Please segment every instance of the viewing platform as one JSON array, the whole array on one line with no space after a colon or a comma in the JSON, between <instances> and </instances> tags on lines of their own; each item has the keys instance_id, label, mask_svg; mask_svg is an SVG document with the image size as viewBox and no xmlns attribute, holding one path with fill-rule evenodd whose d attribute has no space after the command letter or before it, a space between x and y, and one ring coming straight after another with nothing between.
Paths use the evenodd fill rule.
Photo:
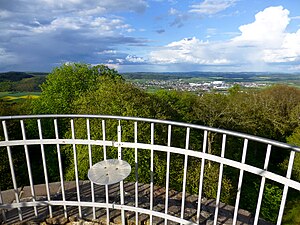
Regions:
<instances>
[{"instance_id":1,"label":"viewing platform","mask_svg":"<svg viewBox=\"0 0 300 225\"><path fill-rule=\"evenodd\" d=\"M82 207L82 212L84 220L78 219L78 207L69 205L67 208L68 217L64 218L62 205L53 207L53 218L49 218L49 210L45 207L38 207L39 216L35 217L34 211L29 208L24 210L26 217L24 215L22 223L19 220L17 209L7 210L6 215L7 219L5 223L10 224L38 223L45 222L49 224L62 224L62 223L84 221L88 224L106 224L107 215L106 208L96 208L96 219L93 219L93 211L91 207ZM214 199L210 199L202 198L202 208L200 216L200 224L213 224L214 213L216 205ZM184 219L196 222L196 210L198 202L198 196L186 193ZM182 193L173 190L169 190L169 203L168 214L180 218ZM161 213L165 213L165 201L166 191L164 187L154 186L153 197L153 210ZM138 207L144 209L149 209L150 184L138 184ZM232 224L232 220L234 211L234 207L226 204L220 203L219 208L218 224ZM124 182L124 187L125 195L124 199L127 206L134 207L135 197L135 183L131 182ZM81 201L91 202L91 188L90 181L79 181ZM120 205L120 184L114 184L109 187L109 203ZM76 182L65 182L65 195L67 201L77 201L76 190ZM249 225L252 224L254 219L252 214L245 210L239 209L237 220L237 224ZM62 199L62 195L60 182L49 184L50 193L52 201L57 201ZM36 200L43 202L47 200L46 186L43 184L39 185L35 185ZM94 190L95 196L95 202L104 204L106 199L104 186L97 185ZM109 210L111 224L122 224L121 211L113 207ZM25 203L32 201L32 197L30 187L26 186L19 190L20 196L20 201ZM2 197L4 202L14 202L14 190L2 191ZM136 224L135 212L126 211L125 216L126 224ZM140 214L138 219L140 224L149 224L151 218L146 214ZM164 224L164 219L160 217L153 217L152 224ZM270 225L272 224L261 219L258 224ZM170 221L168 224L178 224Z\"/></svg>"},{"instance_id":2,"label":"viewing platform","mask_svg":"<svg viewBox=\"0 0 300 225\"><path fill-rule=\"evenodd\" d=\"M265 189L269 183L275 184L282 188L276 222L281 225L289 190L300 192L300 183L291 178L295 153L300 152L299 148L275 141L245 134L193 124L151 119L112 116L92 115L34 115L32 116L14 116L0 117L2 122L3 138L0 142L0 149L6 149L8 162L0 162L1 167L7 164L11 177L12 189L0 191L0 219L5 224L81 224L106 224L235 224L272 224L261 217L261 210L264 204ZM97 185L86 179L82 181L81 177L87 178L87 170L99 161L112 158L126 160L131 166L131 174L123 181L109 185ZM248 200L243 196L244 184L250 175L259 179L256 196L254 210L250 212L240 207L241 203ZM281 175L268 166L273 154L285 150L289 157L286 173ZM23 177L15 172L18 165L13 164L16 151L23 151L23 160L28 177ZM252 165L247 159L253 149L263 151L264 159L261 167ZM227 155L227 151L232 151L230 143L240 143L240 148L235 149L236 154L240 153L239 160ZM222 203L228 186L234 191L234 199L228 199L232 204ZM210 152L211 134L215 135L215 148L219 148L219 153ZM57 168L50 167L48 151L53 151ZM41 168L43 184L36 182L41 179L32 168ZM227 179L228 171L237 177L229 186ZM15 133L20 133L20 138L10 138L12 126ZM66 154L72 154L72 161L67 162L65 158ZM51 174L57 174L57 181L50 180ZM218 168L213 174L206 174L212 168ZM40 158L40 162L32 160L37 154ZM30 129L37 132L32 134L27 131ZM211 193L215 198L206 197ZM73 181L66 180L73 176ZM60 133L64 128L64 136Z\"/></svg>"}]
</instances>

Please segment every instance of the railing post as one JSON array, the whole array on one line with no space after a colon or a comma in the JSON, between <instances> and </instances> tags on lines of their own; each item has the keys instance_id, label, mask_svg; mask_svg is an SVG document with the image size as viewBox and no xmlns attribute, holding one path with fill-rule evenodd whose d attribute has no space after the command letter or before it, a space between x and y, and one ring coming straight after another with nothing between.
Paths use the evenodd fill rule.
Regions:
<instances>
[{"instance_id":1,"label":"railing post","mask_svg":"<svg viewBox=\"0 0 300 225\"><path fill-rule=\"evenodd\" d=\"M217 192L216 205L214 217L214 225L216 225L218 220L218 215L219 207L221 192L222 183L223 169L223 164L221 161L220 166L219 173L218 188ZM221 158L224 158L225 154L226 137L226 136L224 133L223 136L222 143Z\"/></svg>"},{"instance_id":2,"label":"railing post","mask_svg":"<svg viewBox=\"0 0 300 225\"><path fill-rule=\"evenodd\" d=\"M11 153L11 149L9 145L7 145L7 152L9 161L10 169L12 177L13 187L14 189L15 199L17 203L20 203L19 194L16 179L14 169L12 157ZM9 140L8 135L6 124L6 120L2 121L3 128L5 141L7 141ZM19 220L21 221L23 220L21 208L19 206L18 208L18 212Z\"/></svg>"},{"instance_id":3,"label":"railing post","mask_svg":"<svg viewBox=\"0 0 300 225\"><path fill-rule=\"evenodd\" d=\"M135 207L138 208L138 150L139 149L135 148L135 180ZM138 125L136 121L134 123L134 143L136 143L137 145L138 139ZM135 214L135 218L136 224L139 224L139 215L137 211Z\"/></svg>"},{"instance_id":4,"label":"railing post","mask_svg":"<svg viewBox=\"0 0 300 225\"><path fill-rule=\"evenodd\" d=\"M266 178L262 173L261 183L259 193L257 204L255 215L254 222L253 224L256 225L258 224L258 222L260 211L263 195L265 183ZM271 152L271 147L273 147L269 144L267 148L266 157L265 155L264 170L266 171L268 168L269 160Z\"/></svg>"},{"instance_id":5,"label":"railing post","mask_svg":"<svg viewBox=\"0 0 300 225\"><path fill-rule=\"evenodd\" d=\"M121 140L122 142L121 133L121 123L119 119L118 130L117 129L118 134L118 159L121 160L122 160L122 153ZM120 181L120 195L121 205L124 205L124 182L122 181ZM121 212L122 225L125 225L126 221L125 220L125 212L123 208L122 207Z\"/></svg>"},{"instance_id":6,"label":"railing post","mask_svg":"<svg viewBox=\"0 0 300 225\"><path fill-rule=\"evenodd\" d=\"M165 201L165 214L168 214L168 210L169 194L169 180L170 164L170 151L167 151L167 162L166 179L166 186L165 190L166 188L165 194L166 192ZM167 144L169 148L171 145L171 140L172 126L170 125L168 125L168 144ZM169 220L165 219L165 225L167 225L167 221Z\"/></svg>"},{"instance_id":7,"label":"railing post","mask_svg":"<svg viewBox=\"0 0 300 225\"><path fill-rule=\"evenodd\" d=\"M106 131L105 120L102 120L102 136L104 144L103 145L103 154L104 160L107 160L106 143L105 145L106 137ZM108 205L109 203L109 194L108 185L105 185L105 192L106 194L105 195L107 208L106 206L106 221L107 225L111 224L110 223L110 214Z\"/></svg>"},{"instance_id":8,"label":"railing post","mask_svg":"<svg viewBox=\"0 0 300 225\"><path fill-rule=\"evenodd\" d=\"M43 165L43 169L45 178L45 182L47 195L47 199L49 203L50 203L51 199L50 197L49 184L47 169L45 153L44 146L44 144L40 144L42 157ZM37 120L38 125L39 137L40 141L44 140L43 139L41 123L40 119ZM49 213L51 218L53 217L52 210L52 208L50 204L49 204Z\"/></svg>"},{"instance_id":9,"label":"railing post","mask_svg":"<svg viewBox=\"0 0 300 225\"><path fill-rule=\"evenodd\" d=\"M67 209L66 204L65 189L64 184L63 171L61 155L59 140L58 128L57 119L54 119L55 137L57 141L56 148L57 146L57 151L59 166L59 170L61 186L62 196L64 211L64 215L66 219L67 217Z\"/></svg>"},{"instance_id":10,"label":"railing post","mask_svg":"<svg viewBox=\"0 0 300 225\"><path fill-rule=\"evenodd\" d=\"M77 200L80 204L80 191L78 172L77 152L76 148L75 139L75 132L74 121L75 120L71 119L71 130L72 134L73 148L73 154L75 175L76 187L77 196ZM79 213L79 217L82 218L82 212L81 207L79 204L78 209Z\"/></svg>"},{"instance_id":11,"label":"railing post","mask_svg":"<svg viewBox=\"0 0 300 225\"><path fill-rule=\"evenodd\" d=\"M203 186L204 174L205 162L205 158L202 158L201 161L201 167L199 183L198 200L197 212L196 221L198 225L200 222L201 207L202 197ZM208 133L206 129L204 132L203 142L202 151L204 153L206 153L207 143L207 141Z\"/></svg>"},{"instance_id":12,"label":"railing post","mask_svg":"<svg viewBox=\"0 0 300 225\"><path fill-rule=\"evenodd\" d=\"M242 169L240 169L239 179L238 184L236 200L234 211L233 224L234 225L235 225L237 221L237 217L239 208L239 204L241 191L243 179L244 170ZM243 150L241 163L244 164L245 164L246 158L247 149L248 145L248 139L244 139L244 145Z\"/></svg>"},{"instance_id":13,"label":"railing post","mask_svg":"<svg viewBox=\"0 0 300 225\"><path fill-rule=\"evenodd\" d=\"M25 143L24 146L26 161L27 169L28 173L30 186L33 202L37 201L36 200L36 198L35 193L33 180L31 168L30 158L28 150L28 147ZM26 142L26 136L24 122L23 120L20 120L22 135L24 142ZM35 205L34 208L35 215L37 218L38 214L37 208Z\"/></svg>"}]
</instances>

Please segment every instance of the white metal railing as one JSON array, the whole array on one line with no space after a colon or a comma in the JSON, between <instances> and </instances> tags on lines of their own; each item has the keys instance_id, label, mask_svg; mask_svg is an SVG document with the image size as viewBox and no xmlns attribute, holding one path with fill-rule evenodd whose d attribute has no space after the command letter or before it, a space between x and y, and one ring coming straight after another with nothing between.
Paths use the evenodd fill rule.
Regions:
<instances>
[{"instance_id":1,"label":"white metal railing","mask_svg":"<svg viewBox=\"0 0 300 225\"><path fill-rule=\"evenodd\" d=\"M82 211L83 207L91 207L93 219L96 219L96 209L101 208L106 209L106 220L108 225L110 218L110 210L115 209L121 210L122 224L125 224L125 212L131 211L135 213L135 221L138 225L140 214L147 214L150 218L150 224L153 224L153 217L159 217L165 219L165 225L169 221L185 224L199 224L202 205L205 163L209 161L219 164L219 174L213 219L216 225L218 220L224 166L228 166L239 170L236 196L232 220L232 225L237 223L244 173L248 172L261 177L261 180L253 224L258 224L266 180L270 180L283 185L283 193L277 219L277 224L281 224L289 188L300 191L300 183L291 179L295 152L300 152L299 148L275 141L241 133L198 125L161 120L103 115L31 115L27 116L7 116L1 117L4 140L0 140L0 148L6 148L14 193L14 202L5 202L2 197L3 189L0 193L0 206L3 221L7 219L7 210L16 209L20 221L23 220L23 209L32 207L35 215L39 215L38 207L46 207L51 218L53 214L53 206L63 206L64 217L68 217L68 207L73 206L78 207L78 216L84 218ZM96 202L94 183L90 183L91 201L82 200L78 170L78 163L76 148L80 145L88 146L88 153L89 167L92 167L93 158L92 151L93 146L103 146L103 159L106 160L108 148L112 147L118 149L118 159L122 159L122 151L129 149L134 149L134 165L132 169L134 179L134 202L130 205L124 203L124 181L120 182L120 204L109 202L109 185L105 185L105 202ZM169 214L170 167L170 159L173 154L184 156L181 203L181 212L176 216ZM188 165L191 157L200 159L199 189L195 220L189 220L185 218L185 207ZM160 211L154 210L154 152L166 152L166 167L165 188L164 209ZM150 181L149 208L139 207L138 152L143 149L150 151ZM20 200L17 179L19 175L15 173L12 152L15 145L24 147L30 190L32 198L25 202ZM77 200L69 200L66 195L61 146L70 144L73 148L75 173L75 189ZM61 189L61 200L53 199L51 194L45 150L47 145L56 146L59 173ZM29 151L31 146L40 146L46 192L45 199L37 199L35 191L36 185L33 178ZM268 170L269 162L272 148L278 148L282 151L290 152L288 167L285 176ZM267 148L263 168L256 167L252 165L246 164L247 151L249 152L248 145L249 141L265 144ZM228 136L243 139L243 146L241 150L241 162L225 157ZM220 155L215 155L207 152L209 131L222 135ZM172 141L178 137L172 137L172 130L175 126L185 130L185 147L172 146ZM149 142L143 143L138 141L138 123L149 124L150 128L150 135ZM20 121L21 139L10 139L7 123L12 121ZM165 144L155 144L155 126L158 124L166 126L167 136ZM64 138L59 136L59 119L70 119L71 138ZM73 121L77 119L84 119L86 124L86 138L80 139L75 137L76 129ZM102 139L92 140L90 124L90 120L100 120L102 135ZM122 141L122 121L132 121L132 141ZM190 133L195 130L201 131L203 140L198 140L202 148L196 149L190 149ZM43 138L42 121L51 119L55 133L53 138ZM38 138L26 138L26 124L27 120L37 124ZM117 140L108 140L106 120L114 120L118 122L115 128Z\"/></svg>"}]
</instances>

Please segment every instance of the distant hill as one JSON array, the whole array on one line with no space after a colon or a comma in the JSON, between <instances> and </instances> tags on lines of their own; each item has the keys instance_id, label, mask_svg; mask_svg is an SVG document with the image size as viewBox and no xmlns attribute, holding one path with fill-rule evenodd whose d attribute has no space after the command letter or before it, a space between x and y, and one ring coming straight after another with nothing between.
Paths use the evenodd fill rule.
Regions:
<instances>
[{"instance_id":1,"label":"distant hill","mask_svg":"<svg viewBox=\"0 0 300 225\"><path fill-rule=\"evenodd\" d=\"M37 92L41 91L40 86L45 80L48 73L24 72L18 72L10 71L12 72L8 72L0 73L0 92Z\"/></svg>"},{"instance_id":2,"label":"distant hill","mask_svg":"<svg viewBox=\"0 0 300 225\"><path fill-rule=\"evenodd\" d=\"M0 73L0 82L9 81L19 81L26 78L30 78L34 76L24 72L12 72L14 71L10 72Z\"/></svg>"}]
</instances>

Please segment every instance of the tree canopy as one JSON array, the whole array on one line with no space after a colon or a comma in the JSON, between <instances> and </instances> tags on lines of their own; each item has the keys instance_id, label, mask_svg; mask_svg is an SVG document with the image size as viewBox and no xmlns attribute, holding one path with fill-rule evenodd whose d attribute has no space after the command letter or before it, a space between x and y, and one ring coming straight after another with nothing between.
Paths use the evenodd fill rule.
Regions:
<instances>
[{"instance_id":1,"label":"tree canopy","mask_svg":"<svg viewBox=\"0 0 300 225\"><path fill-rule=\"evenodd\" d=\"M39 99L34 106L34 114L45 114L49 113L54 114L67 114L74 113L74 107L73 103L81 96L88 92L94 91L98 83L102 82L102 79L109 78L116 81L122 79L121 75L118 74L118 72L103 65L93 66L85 64L73 63L69 64L65 64L60 67L54 69L47 77L46 82L41 85L42 93Z\"/></svg>"}]
</instances>

